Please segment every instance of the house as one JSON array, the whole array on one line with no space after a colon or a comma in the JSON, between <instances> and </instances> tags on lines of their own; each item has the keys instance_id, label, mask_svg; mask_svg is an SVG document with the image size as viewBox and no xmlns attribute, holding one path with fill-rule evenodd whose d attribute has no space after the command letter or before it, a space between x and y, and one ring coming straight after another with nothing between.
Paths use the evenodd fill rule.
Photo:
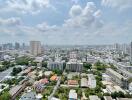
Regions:
<instances>
[{"instance_id":1,"label":"house","mask_svg":"<svg viewBox=\"0 0 132 100\"><path fill-rule=\"evenodd\" d=\"M52 81L57 81L58 79L57 75L53 75L50 79Z\"/></svg>"},{"instance_id":2,"label":"house","mask_svg":"<svg viewBox=\"0 0 132 100\"><path fill-rule=\"evenodd\" d=\"M88 87L88 82L87 78L82 78L81 81L81 87Z\"/></svg>"},{"instance_id":3,"label":"house","mask_svg":"<svg viewBox=\"0 0 132 100\"><path fill-rule=\"evenodd\" d=\"M100 100L100 98L98 96L94 95L90 95L89 98L89 100Z\"/></svg>"},{"instance_id":4,"label":"house","mask_svg":"<svg viewBox=\"0 0 132 100\"><path fill-rule=\"evenodd\" d=\"M24 90L25 86L23 85L17 85L13 87L9 90L9 92L11 96L11 100L14 100L19 93L23 90Z\"/></svg>"},{"instance_id":5,"label":"house","mask_svg":"<svg viewBox=\"0 0 132 100\"><path fill-rule=\"evenodd\" d=\"M46 78L42 79L38 81L42 84L46 84L49 83L48 79Z\"/></svg>"},{"instance_id":6,"label":"house","mask_svg":"<svg viewBox=\"0 0 132 100\"><path fill-rule=\"evenodd\" d=\"M69 100L77 100L77 95L76 90L70 90L69 95Z\"/></svg>"},{"instance_id":7,"label":"house","mask_svg":"<svg viewBox=\"0 0 132 100\"><path fill-rule=\"evenodd\" d=\"M39 100L37 99L36 98L36 92L31 92L33 91L25 93L20 97L20 99L18 100Z\"/></svg>"},{"instance_id":8,"label":"house","mask_svg":"<svg viewBox=\"0 0 132 100\"><path fill-rule=\"evenodd\" d=\"M52 71L45 71L44 74L46 76L50 76L52 73Z\"/></svg>"},{"instance_id":9,"label":"house","mask_svg":"<svg viewBox=\"0 0 132 100\"><path fill-rule=\"evenodd\" d=\"M104 96L104 100L113 100L111 96Z\"/></svg>"},{"instance_id":10,"label":"house","mask_svg":"<svg viewBox=\"0 0 132 100\"><path fill-rule=\"evenodd\" d=\"M95 88L96 86L96 80L93 74L88 74L88 82L89 88Z\"/></svg>"},{"instance_id":11,"label":"house","mask_svg":"<svg viewBox=\"0 0 132 100\"><path fill-rule=\"evenodd\" d=\"M76 80L68 80L68 85L78 85L78 81Z\"/></svg>"},{"instance_id":12,"label":"house","mask_svg":"<svg viewBox=\"0 0 132 100\"><path fill-rule=\"evenodd\" d=\"M60 100L60 99L53 97L52 96L51 100Z\"/></svg>"},{"instance_id":13,"label":"house","mask_svg":"<svg viewBox=\"0 0 132 100\"><path fill-rule=\"evenodd\" d=\"M36 81L33 86L36 91L38 92L42 92L44 90L45 86L46 85L42 84L38 81Z\"/></svg>"}]
</instances>

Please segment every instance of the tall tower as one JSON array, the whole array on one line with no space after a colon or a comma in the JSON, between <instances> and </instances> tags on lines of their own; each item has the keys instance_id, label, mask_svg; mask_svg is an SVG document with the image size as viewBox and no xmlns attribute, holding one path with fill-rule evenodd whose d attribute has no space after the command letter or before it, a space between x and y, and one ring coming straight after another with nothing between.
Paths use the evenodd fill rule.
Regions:
<instances>
[{"instance_id":1,"label":"tall tower","mask_svg":"<svg viewBox=\"0 0 132 100\"><path fill-rule=\"evenodd\" d=\"M20 49L20 44L17 42L15 42L15 49L18 50Z\"/></svg>"},{"instance_id":2,"label":"tall tower","mask_svg":"<svg viewBox=\"0 0 132 100\"><path fill-rule=\"evenodd\" d=\"M30 41L30 53L35 56L37 56L41 54L41 42L39 41Z\"/></svg>"}]
</instances>

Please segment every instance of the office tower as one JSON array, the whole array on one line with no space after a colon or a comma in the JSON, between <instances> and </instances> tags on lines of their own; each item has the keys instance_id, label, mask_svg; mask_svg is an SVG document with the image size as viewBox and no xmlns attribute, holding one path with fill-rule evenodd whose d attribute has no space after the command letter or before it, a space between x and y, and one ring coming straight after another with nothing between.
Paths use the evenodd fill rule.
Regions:
<instances>
[{"instance_id":1,"label":"office tower","mask_svg":"<svg viewBox=\"0 0 132 100\"><path fill-rule=\"evenodd\" d=\"M117 42L115 45L114 43L114 47L117 52L119 52L120 48L120 46Z\"/></svg>"},{"instance_id":2,"label":"office tower","mask_svg":"<svg viewBox=\"0 0 132 100\"><path fill-rule=\"evenodd\" d=\"M2 51L0 51L0 60L3 60L4 58L4 52Z\"/></svg>"},{"instance_id":3,"label":"office tower","mask_svg":"<svg viewBox=\"0 0 132 100\"><path fill-rule=\"evenodd\" d=\"M18 50L20 49L20 45L17 41L15 44L15 49Z\"/></svg>"},{"instance_id":4,"label":"office tower","mask_svg":"<svg viewBox=\"0 0 132 100\"><path fill-rule=\"evenodd\" d=\"M22 44L22 49L25 50L26 46L25 47L25 43Z\"/></svg>"},{"instance_id":5,"label":"office tower","mask_svg":"<svg viewBox=\"0 0 132 100\"><path fill-rule=\"evenodd\" d=\"M130 62L132 65L132 41L130 44Z\"/></svg>"},{"instance_id":6,"label":"office tower","mask_svg":"<svg viewBox=\"0 0 132 100\"><path fill-rule=\"evenodd\" d=\"M30 41L30 53L35 56L42 54L41 53L41 42L39 41Z\"/></svg>"}]
</instances>

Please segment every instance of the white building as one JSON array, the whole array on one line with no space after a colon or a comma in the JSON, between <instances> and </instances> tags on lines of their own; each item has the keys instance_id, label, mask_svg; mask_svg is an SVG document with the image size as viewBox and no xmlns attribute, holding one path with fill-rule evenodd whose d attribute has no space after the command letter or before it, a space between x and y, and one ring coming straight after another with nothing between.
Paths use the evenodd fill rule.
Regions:
<instances>
[{"instance_id":1,"label":"white building","mask_svg":"<svg viewBox=\"0 0 132 100\"><path fill-rule=\"evenodd\" d=\"M70 52L70 59L77 59L77 53L75 52Z\"/></svg>"},{"instance_id":2,"label":"white building","mask_svg":"<svg viewBox=\"0 0 132 100\"><path fill-rule=\"evenodd\" d=\"M126 78L112 69L111 68L107 68L106 73L106 74L110 76L112 81L123 88L128 88L128 83L127 78Z\"/></svg>"},{"instance_id":3,"label":"white building","mask_svg":"<svg viewBox=\"0 0 132 100\"><path fill-rule=\"evenodd\" d=\"M87 78L82 78L81 81L81 87L88 87L88 82Z\"/></svg>"},{"instance_id":4,"label":"white building","mask_svg":"<svg viewBox=\"0 0 132 100\"><path fill-rule=\"evenodd\" d=\"M132 81L129 85L129 91L131 91L132 93Z\"/></svg>"},{"instance_id":5,"label":"white building","mask_svg":"<svg viewBox=\"0 0 132 100\"><path fill-rule=\"evenodd\" d=\"M63 70L63 62L54 62L50 61L52 62L48 62L47 68L49 68L51 70Z\"/></svg>"},{"instance_id":6,"label":"white building","mask_svg":"<svg viewBox=\"0 0 132 100\"><path fill-rule=\"evenodd\" d=\"M79 61L75 60L69 60L71 61L67 62L66 66L66 70L76 72L81 72L83 69L83 63Z\"/></svg>"},{"instance_id":7,"label":"white building","mask_svg":"<svg viewBox=\"0 0 132 100\"><path fill-rule=\"evenodd\" d=\"M41 42L39 41L30 41L30 53L35 56L40 55L42 51L41 48Z\"/></svg>"},{"instance_id":8,"label":"white building","mask_svg":"<svg viewBox=\"0 0 132 100\"><path fill-rule=\"evenodd\" d=\"M89 98L89 100L100 100L100 98L98 96L94 95L90 95Z\"/></svg>"},{"instance_id":9,"label":"white building","mask_svg":"<svg viewBox=\"0 0 132 100\"><path fill-rule=\"evenodd\" d=\"M77 95L76 90L70 90L69 95L69 100L77 100Z\"/></svg>"},{"instance_id":10,"label":"white building","mask_svg":"<svg viewBox=\"0 0 132 100\"><path fill-rule=\"evenodd\" d=\"M102 81L105 81L110 82L111 80L110 76L106 75L108 74L103 73L102 76Z\"/></svg>"},{"instance_id":11,"label":"white building","mask_svg":"<svg viewBox=\"0 0 132 100\"><path fill-rule=\"evenodd\" d=\"M88 82L89 88L95 88L96 86L96 80L93 74L88 74Z\"/></svg>"},{"instance_id":12,"label":"white building","mask_svg":"<svg viewBox=\"0 0 132 100\"><path fill-rule=\"evenodd\" d=\"M0 60L3 60L4 58L4 52L2 51L0 51Z\"/></svg>"}]
</instances>

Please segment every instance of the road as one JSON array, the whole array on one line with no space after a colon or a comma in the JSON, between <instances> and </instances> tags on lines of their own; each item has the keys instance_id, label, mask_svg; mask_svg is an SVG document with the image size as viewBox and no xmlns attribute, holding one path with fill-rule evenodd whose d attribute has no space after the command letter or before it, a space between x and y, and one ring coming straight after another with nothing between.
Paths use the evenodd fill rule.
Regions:
<instances>
[{"instance_id":1,"label":"road","mask_svg":"<svg viewBox=\"0 0 132 100\"><path fill-rule=\"evenodd\" d=\"M0 82L7 76L11 74L9 73L11 73L13 68L12 67L2 72L0 72Z\"/></svg>"},{"instance_id":2,"label":"road","mask_svg":"<svg viewBox=\"0 0 132 100\"><path fill-rule=\"evenodd\" d=\"M54 95L60 84L61 78L62 77L59 77L56 85L53 90L53 91L49 97L48 96L48 100L52 100L51 99Z\"/></svg>"},{"instance_id":3,"label":"road","mask_svg":"<svg viewBox=\"0 0 132 100\"><path fill-rule=\"evenodd\" d=\"M60 84L62 76L61 75L58 79L56 86L54 88L52 93L51 94L48 98L48 100L52 100L51 99L54 95ZM65 72L65 68L62 74L63 76Z\"/></svg>"}]
</instances>

